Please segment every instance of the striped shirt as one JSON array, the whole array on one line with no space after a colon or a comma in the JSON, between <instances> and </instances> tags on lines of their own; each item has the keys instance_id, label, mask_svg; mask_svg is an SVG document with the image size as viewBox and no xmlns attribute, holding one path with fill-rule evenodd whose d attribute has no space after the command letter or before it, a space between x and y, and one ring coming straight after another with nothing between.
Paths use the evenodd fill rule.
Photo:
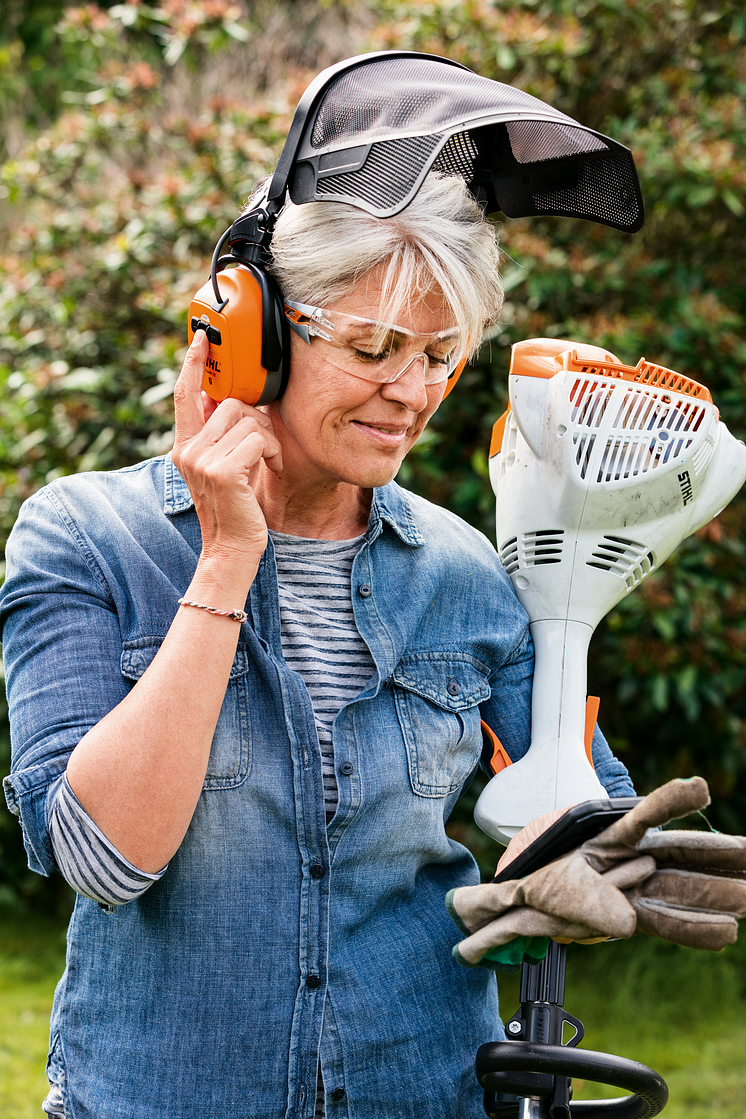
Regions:
<instances>
[{"instance_id":1,"label":"striped shirt","mask_svg":"<svg viewBox=\"0 0 746 1119\"><path fill-rule=\"evenodd\" d=\"M371 654L356 628L351 597L351 573L353 561L364 540L363 535L352 540L334 541L307 539L271 532L276 557L278 576L282 651L287 665L301 676L310 695L321 751L325 805L328 823L336 810L337 794L332 738L332 723L339 710L363 690L375 669Z\"/></svg>"},{"instance_id":2,"label":"striped shirt","mask_svg":"<svg viewBox=\"0 0 746 1119\"><path fill-rule=\"evenodd\" d=\"M124 858L98 827L79 802L64 773L50 791L51 808L48 827L58 869L73 889L107 908L124 904L137 898L165 873L165 867L158 873L148 873L140 870Z\"/></svg>"}]
</instances>

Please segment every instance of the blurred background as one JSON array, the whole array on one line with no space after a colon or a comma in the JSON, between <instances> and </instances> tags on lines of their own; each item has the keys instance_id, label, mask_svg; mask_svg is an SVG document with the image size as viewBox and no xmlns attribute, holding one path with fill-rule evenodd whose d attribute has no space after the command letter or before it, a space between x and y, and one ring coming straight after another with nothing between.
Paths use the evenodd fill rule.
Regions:
<instances>
[{"instance_id":1,"label":"blurred background","mask_svg":"<svg viewBox=\"0 0 746 1119\"><path fill-rule=\"evenodd\" d=\"M552 336L601 344L632 365L642 356L706 383L733 433L746 434L746 288L741 277L746 255L746 11L741 0L261 0L68 5L38 0L5 0L0 40L0 534L4 543L22 501L43 484L69 472L116 468L169 450L172 438L171 391L186 348L186 308L204 281L216 237L230 224L257 179L273 170L298 98L320 68L358 52L399 47L446 55L488 77L518 86L633 149L648 210L645 227L634 236L571 219L499 219L506 301L501 321L403 466L398 480L494 536L493 500L486 472L490 428L506 404L510 345L529 336ZM746 583L743 578L745 503L738 499L605 619L592 644L589 690L601 697L600 723L643 794L671 776L705 775L713 795L712 826L746 833ZM675 1096L669 1116L741 1118L745 1088L744 954L738 947L711 958L662 944L639 941L571 952L567 1007L589 1025L588 1044L645 1060L670 1077ZM45 881L27 871L17 822L0 810L0 1110L9 1119L40 1114L48 1005L62 959L70 892L59 877ZM489 877L498 851L470 822L478 780L451 817L450 834L471 846ZM0 774L9 769L9 737L4 705L0 711ZM503 984L509 1014L516 991Z\"/></svg>"}]
</instances>

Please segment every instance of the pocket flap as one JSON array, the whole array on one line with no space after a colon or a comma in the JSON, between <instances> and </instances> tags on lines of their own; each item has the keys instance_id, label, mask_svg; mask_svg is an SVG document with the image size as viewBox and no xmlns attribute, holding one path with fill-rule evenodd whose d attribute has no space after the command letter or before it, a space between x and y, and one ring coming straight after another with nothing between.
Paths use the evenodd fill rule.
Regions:
<instances>
[{"instance_id":1,"label":"pocket flap","mask_svg":"<svg viewBox=\"0 0 746 1119\"><path fill-rule=\"evenodd\" d=\"M125 678L136 681L141 678L151 663L164 640L164 636L148 636L123 643L120 664L121 673ZM248 659L246 649L239 646L235 655L231 669L229 679L232 680L245 674L248 670Z\"/></svg>"},{"instance_id":2,"label":"pocket flap","mask_svg":"<svg viewBox=\"0 0 746 1119\"><path fill-rule=\"evenodd\" d=\"M433 702L445 710L456 712L475 706L489 698L491 692L488 680L489 668L468 654L446 652L425 652L406 656L398 664L393 674L394 684Z\"/></svg>"}]
</instances>

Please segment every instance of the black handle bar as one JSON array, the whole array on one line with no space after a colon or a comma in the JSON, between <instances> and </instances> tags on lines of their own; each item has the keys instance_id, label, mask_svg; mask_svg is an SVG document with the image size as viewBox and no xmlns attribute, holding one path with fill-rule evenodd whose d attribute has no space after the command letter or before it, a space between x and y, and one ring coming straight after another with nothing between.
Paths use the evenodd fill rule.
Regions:
<instances>
[{"instance_id":1,"label":"black handle bar","mask_svg":"<svg viewBox=\"0 0 746 1119\"><path fill-rule=\"evenodd\" d=\"M528 1074L535 1074L530 1091L519 1094L543 1097L552 1095L553 1076L578 1077L632 1091L634 1095L615 1099L572 1102L571 1107L572 1119L651 1119L662 1111L668 1101L668 1089L664 1080L653 1070L635 1061L617 1056L564 1046L515 1041L485 1043L479 1048L476 1058L476 1071L479 1082L488 1092L508 1093L512 1090L520 1092L520 1079ZM510 1073L518 1074L518 1083L511 1084ZM500 1113L508 1119L508 1111L501 1108ZM517 1118L519 1106L515 1104L515 1114Z\"/></svg>"}]
</instances>

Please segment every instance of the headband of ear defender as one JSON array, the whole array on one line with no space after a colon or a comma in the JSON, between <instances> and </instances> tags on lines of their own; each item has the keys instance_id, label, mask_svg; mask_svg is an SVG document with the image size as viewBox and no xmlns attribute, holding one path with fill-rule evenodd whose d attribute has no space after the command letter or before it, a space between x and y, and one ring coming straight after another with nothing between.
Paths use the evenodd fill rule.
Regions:
<instances>
[{"instance_id":1,"label":"headband of ear defender","mask_svg":"<svg viewBox=\"0 0 746 1119\"><path fill-rule=\"evenodd\" d=\"M406 51L381 51L350 58L319 73L301 97L275 171L264 191L221 237L213 255L210 279L193 298L189 311L189 341L200 328L205 330L211 345L202 388L217 401L231 395L252 405L269 403L283 393L288 378L289 344L280 291L266 271L275 221L288 198L297 204L323 200L348 204L383 218L397 214L414 198L430 169L461 177L487 213L501 211L508 216L559 215L578 217L634 233L642 226L645 211L632 152L614 140L584 126L521 90L480 76L460 64L438 56ZM463 368L463 363L448 381L445 396L452 390Z\"/></svg>"}]
</instances>

